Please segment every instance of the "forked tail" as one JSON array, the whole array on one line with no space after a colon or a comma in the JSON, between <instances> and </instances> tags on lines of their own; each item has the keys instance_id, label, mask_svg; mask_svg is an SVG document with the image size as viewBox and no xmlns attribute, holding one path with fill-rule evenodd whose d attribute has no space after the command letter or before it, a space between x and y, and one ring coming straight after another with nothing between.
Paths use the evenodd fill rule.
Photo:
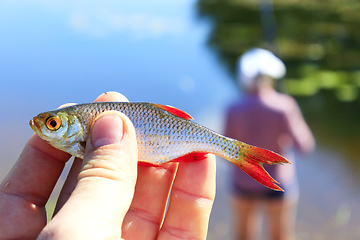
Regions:
<instances>
[{"instance_id":1,"label":"forked tail","mask_svg":"<svg viewBox=\"0 0 360 240\"><path fill-rule=\"evenodd\" d=\"M231 162L240 168L246 173L253 178L262 184L271 189L279 191L284 191L280 187L276 185L278 182L270 176L268 172L263 168L262 164L275 164L290 163L285 158L276 153L269 150L264 149L253 146L237 141L236 140L236 144L240 149L240 155L238 159L227 159Z\"/></svg>"}]
</instances>

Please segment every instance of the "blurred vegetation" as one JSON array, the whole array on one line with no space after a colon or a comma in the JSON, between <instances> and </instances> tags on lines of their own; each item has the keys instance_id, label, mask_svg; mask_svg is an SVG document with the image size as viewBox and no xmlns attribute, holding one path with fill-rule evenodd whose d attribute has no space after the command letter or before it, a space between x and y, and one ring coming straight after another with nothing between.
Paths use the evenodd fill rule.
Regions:
<instances>
[{"instance_id":1,"label":"blurred vegetation","mask_svg":"<svg viewBox=\"0 0 360 240\"><path fill-rule=\"evenodd\" d=\"M47 221L48 222L52 219L56 205L57 201L58 200L54 198L50 198L47 203L46 205L46 209Z\"/></svg>"},{"instance_id":2,"label":"blurred vegetation","mask_svg":"<svg viewBox=\"0 0 360 240\"><path fill-rule=\"evenodd\" d=\"M359 96L360 80L360 32L358 28L360 24L360 2L355 0L330 0L326 1L314 0L204 0L199 0L197 6L199 18L210 20L212 27L208 40L208 44L218 57L220 62L233 77L235 83L235 68L237 58L251 47L262 47L274 51L285 63L287 67L286 79L281 82L280 90L288 93L296 97L310 126L316 136L318 143L340 151L360 172L360 161L358 161L360 152L360 100Z\"/></svg>"}]
</instances>

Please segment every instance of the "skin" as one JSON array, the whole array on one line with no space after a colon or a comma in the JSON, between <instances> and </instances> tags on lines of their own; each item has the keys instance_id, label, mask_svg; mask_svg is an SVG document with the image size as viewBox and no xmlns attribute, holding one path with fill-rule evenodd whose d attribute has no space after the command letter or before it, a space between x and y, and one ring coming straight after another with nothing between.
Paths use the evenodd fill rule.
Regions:
<instances>
[{"instance_id":1,"label":"skin","mask_svg":"<svg viewBox=\"0 0 360 240\"><path fill-rule=\"evenodd\" d=\"M88 141L84 161L76 158L60 194L53 219L46 223L45 205L70 155L52 147L35 134L30 138L18 160L0 186L0 239L190 239L206 239L209 217L215 195L215 157L209 154L206 160L195 162L170 163L157 167L137 166L137 150L135 132L132 124L128 118L121 113L107 112L95 121ZM95 101L128 101L120 93L110 92L99 96ZM168 196L170 201L166 214L165 212Z\"/></svg>"}]
</instances>

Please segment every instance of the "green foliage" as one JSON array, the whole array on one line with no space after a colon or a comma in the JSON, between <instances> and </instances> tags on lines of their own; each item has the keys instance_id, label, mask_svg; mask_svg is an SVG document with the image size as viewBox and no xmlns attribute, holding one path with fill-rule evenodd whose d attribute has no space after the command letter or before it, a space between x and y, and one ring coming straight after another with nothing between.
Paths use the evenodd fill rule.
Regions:
<instances>
[{"instance_id":1,"label":"green foliage","mask_svg":"<svg viewBox=\"0 0 360 240\"><path fill-rule=\"evenodd\" d=\"M235 67L237 58L251 47L260 47L274 49L287 66L287 78L303 81L302 86L312 84L310 80L319 82L315 77L328 75L331 71L336 79L343 72L352 73L360 69L360 32L357 28L360 24L360 2L351 0L339 1L318 1L308 0L298 1L274 0L273 5L276 28L272 33L277 40L272 42L265 41L264 31L268 31L271 26L261 21L260 7L259 2L265 4L272 1L261 0L257 1L249 0L199 0L198 5L199 16L210 19L213 27L208 42L209 46L215 51L222 63L231 74L235 75ZM357 87L356 80L346 76L342 84ZM308 95L317 93L312 86L306 86L311 92L297 91L293 92ZM314 65L316 74L304 70L304 66ZM318 89L327 86L326 80L322 80L323 84L317 85Z\"/></svg>"},{"instance_id":2,"label":"green foliage","mask_svg":"<svg viewBox=\"0 0 360 240\"><path fill-rule=\"evenodd\" d=\"M319 143L340 151L360 170L360 165L358 158L360 151L360 100L359 96L360 78L360 2L353 0L330 0L324 1L312 0L198 0L198 17L211 21L212 29L208 39L208 44L228 72L234 76L237 58L251 47L260 47L272 50L284 61L287 67L287 75L281 87L282 90L298 97L299 103L310 126L313 130ZM268 11L268 16L258 10L265 7ZM273 2L273 5L260 5Z\"/></svg>"},{"instance_id":3,"label":"green foliage","mask_svg":"<svg viewBox=\"0 0 360 240\"><path fill-rule=\"evenodd\" d=\"M47 203L46 205L46 209L47 221L48 222L52 219L54 211L56 206L57 200L53 198L50 198Z\"/></svg>"}]
</instances>

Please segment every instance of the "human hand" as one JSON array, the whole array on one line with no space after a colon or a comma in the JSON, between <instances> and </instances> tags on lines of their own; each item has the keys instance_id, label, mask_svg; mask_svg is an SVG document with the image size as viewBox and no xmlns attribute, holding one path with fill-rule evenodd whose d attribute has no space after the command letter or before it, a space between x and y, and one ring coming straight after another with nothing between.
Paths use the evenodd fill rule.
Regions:
<instances>
[{"instance_id":1,"label":"human hand","mask_svg":"<svg viewBox=\"0 0 360 240\"><path fill-rule=\"evenodd\" d=\"M99 118L94 124L90 138L87 144L84 161L76 158L59 197L54 218L46 225L45 205L66 162L71 156L52 147L36 135L32 136L26 145L16 164L0 186L0 239L79 239L172 239L177 238L202 239L206 238L209 217L215 194L215 158L210 154L207 160L189 163L170 163L155 167L137 167L137 149L134 129L129 119L124 115L110 112ZM98 97L96 101L124 101L124 97L117 93L107 93ZM165 217L165 210L171 186L170 202Z\"/></svg>"}]
</instances>

